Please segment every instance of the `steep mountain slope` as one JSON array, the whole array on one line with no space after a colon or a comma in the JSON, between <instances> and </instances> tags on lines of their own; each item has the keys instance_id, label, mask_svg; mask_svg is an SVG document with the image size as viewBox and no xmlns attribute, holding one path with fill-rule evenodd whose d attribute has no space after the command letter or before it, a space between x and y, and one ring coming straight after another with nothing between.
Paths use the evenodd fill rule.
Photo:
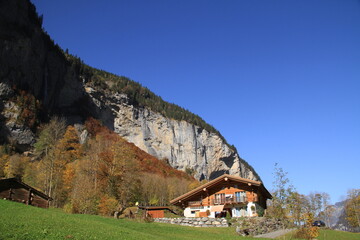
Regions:
<instances>
[{"instance_id":1,"label":"steep mountain slope","mask_svg":"<svg viewBox=\"0 0 360 240\"><path fill-rule=\"evenodd\" d=\"M41 28L42 18L37 15L34 6L27 0L2 1L0 3L0 100L0 129L2 142L9 141L15 145L19 151L23 151L34 142L34 131L38 123L52 115L61 115L66 117L69 123L83 123L89 116L100 120L108 127L143 150L160 159L166 159L171 166L177 169L193 172L198 179L212 179L224 173L228 173L255 180L260 180L259 176L249 164L238 156L236 149L228 145L220 133L198 116L187 111L178 106L166 102L139 84L125 78L92 68L82 63L80 59L65 53L59 48Z\"/></svg>"}]
</instances>

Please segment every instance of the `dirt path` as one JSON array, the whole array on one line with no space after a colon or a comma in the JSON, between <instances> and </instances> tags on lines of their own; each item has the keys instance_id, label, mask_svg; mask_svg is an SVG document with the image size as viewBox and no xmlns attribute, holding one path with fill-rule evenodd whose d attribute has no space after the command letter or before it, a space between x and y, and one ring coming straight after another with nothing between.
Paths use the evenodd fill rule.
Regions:
<instances>
[{"instance_id":1,"label":"dirt path","mask_svg":"<svg viewBox=\"0 0 360 240\"><path fill-rule=\"evenodd\" d=\"M268 238L273 239L279 237L292 231L296 229L282 229L284 230L279 230L274 232L263 234L255 236L253 237L258 238Z\"/></svg>"}]
</instances>

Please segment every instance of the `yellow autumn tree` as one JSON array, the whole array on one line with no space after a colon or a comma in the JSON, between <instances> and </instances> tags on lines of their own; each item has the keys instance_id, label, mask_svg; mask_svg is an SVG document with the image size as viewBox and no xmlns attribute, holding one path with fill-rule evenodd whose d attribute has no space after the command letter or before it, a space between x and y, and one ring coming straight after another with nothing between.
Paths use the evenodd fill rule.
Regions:
<instances>
[{"instance_id":1,"label":"yellow autumn tree","mask_svg":"<svg viewBox=\"0 0 360 240\"><path fill-rule=\"evenodd\" d=\"M313 214L311 213L307 213L305 216L306 222L305 226L301 228L296 231L295 236L296 238L305 239L313 239L319 236L319 231L318 227L314 226L312 226L312 224L314 220Z\"/></svg>"},{"instance_id":2,"label":"yellow autumn tree","mask_svg":"<svg viewBox=\"0 0 360 240\"><path fill-rule=\"evenodd\" d=\"M82 155L82 150L76 130L73 126L68 126L62 138L59 140L54 149L54 180L53 199L54 197L53 203L55 206L62 207L67 201L69 197L71 185L72 180L74 176L74 167L72 164L74 161L79 159Z\"/></svg>"},{"instance_id":3,"label":"yellow autumn tree","mask_svg":"<svg viewBox=\"0 0 360 240\"><path fill-rule=\"evenodd\" d=\"M112 157L109 162L103 162L107 164L108 178L108 185L110 193L114 197L119 200L120 204L124 207L126 207L134 201L133 189L136 187L137 181L137 166L136 166L133 152L126 146L125 142L126 141L119 137L117 141L113 143L113 145L110 152Z\"/></svg>"},{"instance_id":4,"label":"yellow autumn tree","mask_svg":"<svg viewBox=\"0 0 360 240\"><path fill-rule=\"evenodd\" d=\"M20 177L20 178L24 176L26 166L28 162L28 158L20 155L18 154L17 154L9 157L6 163L5 162L4 173L5 177L9 178L12 177Z\"/></svg>"},{"instance_id":5,"label":"yellow autumn tree","mask_svg":"<svg viewBox=\"0 0 360 240\"><path fill-rule=\"evenodd\" d=\"M3 177L5 177L5 173L4 170L6 163L7 163L10 156L6 153L2 151L2 148L0 148L0 178Z\"/></svg>"},{"instance_id":6,"label":"yellow autumn tree","mask_svg":"<svg viewBox=\"0 0 360 240\"><path fill-rule=\"evenodd\" d=\"M35 154L38 159L40 159L40 162L37 167L39 173L38 177L38 181L42 183L42 190L51 197L54 197L54 190L58 186L57 180L59 179L58 174L58 168L63 166L57 162L60 159L56 157L56 147L63 136L65 132L66 128L65 120L57 117L53 117L50 122L41 126L39 137L34 145L35 149Z\"/></svg>"},{"instance_id":7,"label":"yellow autumn tree","mask_svg":"<svg viewBox=\"0 0 360 240\"><path fill-rule=\"evenodd\" d=\"M61 156L58 156L62 159L61 161L66 164L80 158L82 153L82 150L81 145L79 142L79 138L75 128L72 126L68 126L65 133L61 139L60 140L56 148L58 152Z\"/></svg>"},{"instance_id":8,"label":"yellow autumn tree","mask_svg":"<svg viewBox=\"0 0 360 240\"><path fill-rule=\"evenodd\" d=\"M346 219L350 225L351 226L355 228L356 227L360 227L360 189L353 189L348 191L348 199L345 206Z\"/></svg>"}]
</instances>

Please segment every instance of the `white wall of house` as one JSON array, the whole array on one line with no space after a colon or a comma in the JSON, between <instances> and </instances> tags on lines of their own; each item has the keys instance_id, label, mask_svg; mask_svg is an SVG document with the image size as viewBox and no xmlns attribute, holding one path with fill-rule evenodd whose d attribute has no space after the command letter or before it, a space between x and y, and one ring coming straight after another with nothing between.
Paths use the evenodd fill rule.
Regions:
<instances>
[{"instance_id":1,"label":"white wall of house","mask_svg":"<svg viewBox=\"0 0 360 240\"><path fill-rule=\"evenodd\" d=\"M256 207L255 203L251 202L250 201L247 205L247 208L248 216L253 217L251 216L255 216L256 212ZM250 208L254 207L255 210L254 211Z\"/></svg>"},{"instance_id":2,"label":"white wall of house","mask_svg":"<svg viewBox=\"0 0 360 240\"><path fill-rule=\"evenodd\" d=\"M250 202L247 205L243 206L236 206L231 209L232 211L232 216L235 217L251 217L256 215L256 203ZM196 217L196 212L205 212L208 210L210 211L210 215L207 217L214 218L215 218L215 212L211 212L211 207L209 206L203 206L199 207L188 207L184 209L184 216L187 217ZM255 209L253 212L252 207L254 207Z\"/></svg>"},{"instance_id":3,"label":"white wall of house","mask_svg":"<svg viewBox=\"0 0 360 240\"><path fill-rule=\"evenodd\" d=\"M196 217L196 212L206 212L208 209L210 212L210 206L203 206L201 207L188 207L184 209L184 216L187 217ZM215 217L215 213L211 213L209 217Z\"/></svg>"},{"instance_id":4,"label":"white wall of house","mask_svg":"<svg viewBox=\"0 0 360 240\"><path fill-rule=\"evenodd\" d=\"M195 213L191 213L193 210L189 207L188 207L184 209L184 216L187 217L195 217Z\"/></svg>"}]
</instances>

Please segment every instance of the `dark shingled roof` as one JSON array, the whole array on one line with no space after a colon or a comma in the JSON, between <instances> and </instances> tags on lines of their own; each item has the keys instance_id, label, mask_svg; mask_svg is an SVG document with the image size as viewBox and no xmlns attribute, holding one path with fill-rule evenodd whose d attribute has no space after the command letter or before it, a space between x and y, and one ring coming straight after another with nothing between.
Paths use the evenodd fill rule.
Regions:
<instances>
[{"instance_id":1,"label":"dark shingled roof","mask_svg":"<svg viewBox=\"0 0 360 240\"><path fill-rule=\"evenodd\" d=\"M43 198L47 200L53 200L53 199L44 193L28 185L23 182L18 178L9 178L5 179L0 179L0 186L4 184L4 185L12 182L17 183L23 186L25 189L30 190Z\"/></svg>"}]
</instances>

